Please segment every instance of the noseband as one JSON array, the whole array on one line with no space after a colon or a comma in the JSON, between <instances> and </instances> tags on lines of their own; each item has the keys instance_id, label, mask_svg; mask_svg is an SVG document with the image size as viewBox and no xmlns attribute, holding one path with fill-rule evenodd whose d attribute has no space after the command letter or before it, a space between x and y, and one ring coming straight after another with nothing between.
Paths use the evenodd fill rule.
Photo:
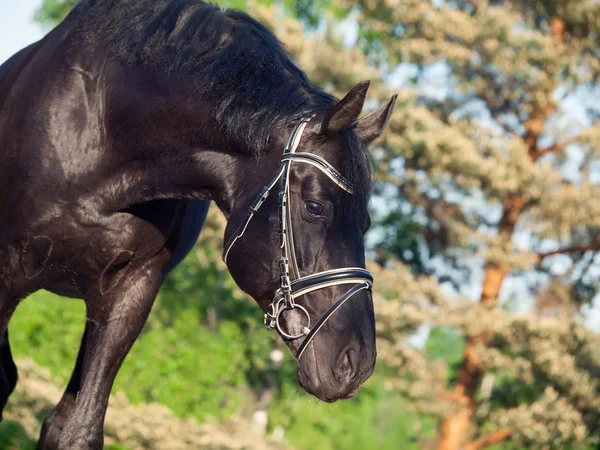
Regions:
<instances>
[{"instance_id":1,"label":"noseband","mask_svg":"<svg viewBox=\"0 0 600 450\"><path fill-rule=\"evenodd\" d=\"M339 187L351 195L352 187L334 167L318 155L296 151L306 126L314 114L300 120L294 129L283 152L280 169L276 176L262 189L249 209L246 218L226 244L223 253L223 260L226 262L230 250L237 240L242 237L250 221L265 201L276 184L281 179L278 206L281 255L280 262L280 286L264 317L265 325L271 330L277 329L283 337L293 340L305 337L297 352L297 359L301 357L310 342L331 316L347 301L362 290L371 290L373 281L372 275L364 268L352 267L329 270L302 277L300 275L295 254L290 209L290 190L289 186L291 166L293 162L309 164L317 168ZM299 297L319 289L346 284L355 285L331 306L312 328L308 311L295 301ZM283 311L297 309L305 315L307 324L302 327L302 334L292 335L283 330L279 321Z\"/></svg>"}]
</instances>

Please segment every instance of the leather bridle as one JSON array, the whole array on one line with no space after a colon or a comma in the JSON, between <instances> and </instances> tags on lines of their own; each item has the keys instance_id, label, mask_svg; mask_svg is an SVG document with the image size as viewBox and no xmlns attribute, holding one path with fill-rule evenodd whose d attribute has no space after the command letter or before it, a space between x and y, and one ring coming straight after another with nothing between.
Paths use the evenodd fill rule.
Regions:
<instances>
[{"instance_id":1,"label":"leather bridle","mask_svg":"<svg viewBox=\"0 0 600 450\"><path fill-rule=\"evenodd\" d=\"M317 168L339 187L351 195L354 190L348 182L335 168L324 159L315 154L296 151L305 128L314 114L301 119L294 129L283 152L280 170L272 180L262 189L249 209L246 218L224 246L223 259L226 264L229 252L236 241L242 237L249 223L265 201L276 184L281 179L278 206L281 255L280 262L280 286L264 317L265 325L271 330L277 329L283 337L293 340L305 337L298 350L296 358L300 358L309 344L331 316L347 301L362 290L372 290L373 277L365 268L353 267L333 269L302 277L300 275L295 254L290 209L290 190L289 185L292 162L309 164ZM346 284L354 285L328 309L311 329L309 312L295 300L299 297L319 289ZM302 333L297 335L290 334L283 330L280 323L280 317L283 311L297 309L306 316L306 325L302 327Z\"/></svg>"}]
</instances>

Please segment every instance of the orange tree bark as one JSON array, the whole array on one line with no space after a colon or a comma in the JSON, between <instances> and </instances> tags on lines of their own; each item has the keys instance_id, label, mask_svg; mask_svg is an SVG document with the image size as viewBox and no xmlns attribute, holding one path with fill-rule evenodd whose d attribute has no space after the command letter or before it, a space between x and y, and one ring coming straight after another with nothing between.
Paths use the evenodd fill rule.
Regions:
<instances>
[{"instance_id":1,"label":"orange tree bark","mask_svg":"<svg viewBox=\"0 0 600 450\"><path fill-rule=\"evenodd\" d=\"M462 361L452 399L457 404L453 415L444 419L441 425L439 450L470 450L481 449L507 439L512 432L508 429L501 429L489 435L470 441L472 432L472 419L477 407L475 396L484 374L484 367L476 352L476 346L486 342L487 338L483 336L467 336ZM505 265L491 264L486 266L480 301L483 304L494 305L506 276L510 272L510 267ZM525 123L526 133L524 137L524 141L528 149L528 155L534 163L539 157L537 142L548 116L553 112L549 106L533 113ZM517 195L505 199L503 206L503 214L499 223L499 237L506 242L510 242L516 224L525 207L523 200ZM563 43L564 24L559 18L553 18L551 24L551 32L558 42Z\"/></svg>"}]
</instances>

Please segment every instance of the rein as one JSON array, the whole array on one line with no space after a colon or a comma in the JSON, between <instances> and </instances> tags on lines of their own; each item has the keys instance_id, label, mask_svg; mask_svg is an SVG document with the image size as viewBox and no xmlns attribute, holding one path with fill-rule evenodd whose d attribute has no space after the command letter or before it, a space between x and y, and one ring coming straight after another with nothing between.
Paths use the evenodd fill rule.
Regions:
<instances>
[{"instance_id":1,"label":"rein","mask_svg":"<svg viewBox=\"0 0 600 450\"><path fill-rule=\"evenodd\" d=\"M265 201L276 184L281 180L278 204L280 244L281 249L280 268L280 286L264 317L265 324L269 330L278 330L283 337L292 340L304 337L296 356L298 361L309 344L332 315L347 301L360 291L372 289L373 276L365 268L351 267L328 270L307 276L301 277L296 260L290 208L290 171L293 162L308 164L317 168L339 187L349 194L353 193L352 186L332 165L318 155L296 151L305 128L315 114L302 119L295 126L283 152L280 170L270 182L262 189L249 209L244 221L224 246L223 260L226 264L228 255L235 242L243 236L249 223ZM317 290L347 284L354 285L325 312L312 328L308 311L294 300L299 297ZM299 309L306 317L306 324L302 328L302 334L292 335L283 330L280 323L280 316L285 310Z\"/></svg>"}]
</instances>

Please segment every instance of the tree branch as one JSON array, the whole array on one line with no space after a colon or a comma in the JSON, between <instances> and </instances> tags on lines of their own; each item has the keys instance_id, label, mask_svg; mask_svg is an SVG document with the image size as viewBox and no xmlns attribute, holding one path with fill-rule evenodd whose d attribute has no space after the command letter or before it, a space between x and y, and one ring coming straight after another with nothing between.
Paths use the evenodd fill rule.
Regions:
<instances>
[{"instance_id":1,"label":"tree branch","mask_svg":"<svg viewBox=\"0 0 600 450\"><path fill-rule=\"evenodd\" d=\"M550 23L550 27L551 33L555 39L558 43L563 44L564 40L565 24L563 20L557 17L552 17Z\"/></svg>"},{"instance_id":2,"label":"tree branch","mask_svg":"<svg viewBox=\"0 0 600 450\"><path fill-rule=\"evenodd\" d=\"M538 150L531 155L533 161L537 161L541 157L547 154L552 153L557 153L565 149L568 145L575 144L585 145L587 143L591 143L587 140L594 137L596 132L594 127L591 127L590 129L578 136L565 140L565 141L556 143L550 147Z\"/></svg>"},{"instance_id":3,"label":"tree branch","mask_svg":"<svg viewBox=\"0 0 600 450\"><path fill-rule=\"evenodd\" d=\"M578 252L597 251L600 249L598 244L589 244L591 245L577 246L572 246L552 251L540 253L537 255L538 259L538 264L540 264L545 258L556 255L561 254L573 253Z\"/></svg>"},{"instance_id":4,"label":"tree branch","mask_svg":"<svg viewBox=\"0 0 600 450\"><path fill-rule=\"evenodd\" d=\"M508 428L502 428L493 432L483 436L473 441L466 445L465 450L479 450L485 448L503 441L511 436L512 430Z\"/></svg>"},{"instance_id":5,"label":"tree branch","mask_svg":"<svg viewBox=\"0 0 600 450\"><path fill-rule=\"evenodd\" d=\"M539 150L533 155L533 161L536 161L543 156L547 154L553 153L557 153L563 150L566 146L567 142L563 142L561 143L557 143L553 145L550 147Z\"/></svg>"}]
</instances>

